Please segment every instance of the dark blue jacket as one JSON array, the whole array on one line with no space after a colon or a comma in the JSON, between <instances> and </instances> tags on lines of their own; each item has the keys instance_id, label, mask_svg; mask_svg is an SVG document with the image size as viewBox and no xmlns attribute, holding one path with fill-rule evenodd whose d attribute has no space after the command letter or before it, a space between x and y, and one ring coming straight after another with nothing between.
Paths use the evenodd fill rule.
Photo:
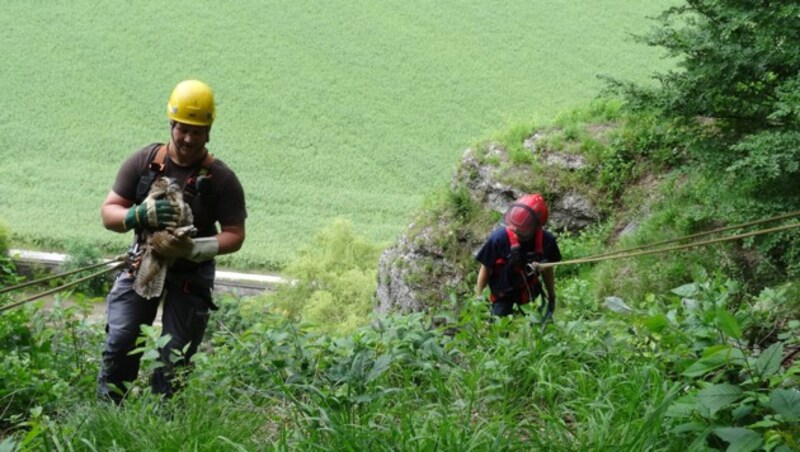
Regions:
<instances>
[{"instance_id":1,"label":"dark blue jacket","mask_svg":"<svg viewBox=\"0 0 800 452\"><path fill-rule=\"evenodd\" d=\"M489 285L494 301L501 300L508 300L519 301L522 296L522 276L518 269L509 264L511 244L505 227L499 227L492 232L476 256L476 260L490 269ZM556 238L549 232L544 230L542 240L542 253L536 253L535 240L531 240L526 242L520 241L520 254L523 258L524 264L532 262L558 262L562 259ZM531 299L541 292L541 283L537 282L531 289Z\"/></svg>"}]
</instances>

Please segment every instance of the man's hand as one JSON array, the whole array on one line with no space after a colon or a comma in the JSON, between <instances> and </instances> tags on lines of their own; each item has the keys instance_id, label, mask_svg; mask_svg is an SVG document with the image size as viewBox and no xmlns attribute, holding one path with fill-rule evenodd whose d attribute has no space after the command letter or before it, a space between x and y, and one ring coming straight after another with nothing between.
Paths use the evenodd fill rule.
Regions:
<instances>
[{"instance_id":1,"label":"man's hand","mask_svg":"<svg viewBox=\"0 0 800 452\"><path fill-rule=\"evenodd\" d=\"M158 238L154 235L151 245L156 253L164 257L188 259L194 262L201 262L209 260L216 256L219 250L219 243L217 239L213 237L206 237L194 239L187 236L181 237L176 236L169 230L165 230Z\"/></svg>"},{"instance_id":2,"label":"man's hand","mask_svg":"<svg viewBox=\"0 0 800 452\"><path fill-rule=\"evenodd\" d=\"M170 201L163 199L155 200L151 199L147 199L144 203L130 208L127 212L124 221L125 230L147 228L155 229L159 230L168 227L173 227L177 225L178 215L174 205Z\"/></svg>"}]
</instances>

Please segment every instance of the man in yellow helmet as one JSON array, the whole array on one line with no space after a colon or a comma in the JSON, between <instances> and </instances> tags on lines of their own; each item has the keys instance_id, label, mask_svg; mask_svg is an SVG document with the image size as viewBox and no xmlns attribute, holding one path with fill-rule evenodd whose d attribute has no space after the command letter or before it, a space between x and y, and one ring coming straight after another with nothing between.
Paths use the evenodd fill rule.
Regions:
<instances>
[{"instance_id":1,"label":"man in yellow helmet","mask_svg":"<svg viewBox=\"0 0 800 452\"><path fill-rule=\"evenodd\" d=\"M98 383L99 394L118 402L123 400L127 387L138 375L141 354L131 355L142 325L152 325L162 299L162 334L172 337L161 351L163 365L153 374L152 387L154 392L168 396L174 391L173 378L176 365L187 365L202 340L211 311L216 309L211 296L215 272L215 255L237 252L245 239L245 220L247 216L243 189L234 172L220 160L213 157L206 148L215 116L214 94L208 84L195 80L187 80L179 83L173 91L167 106L171 137L167 144L153 143L134 153L121 166L111 189L101 207L102 222L107 229L120 233L135 230L135 238L131 253L135 257L141 254L143 247L152 246L152 252L175 261L168 270L163 293L151 298L141 297L133 288L136 272L136 258L128 270L118 276L107 298L107 336ZM168 199L153 199L147 196L152 182L161 177L173 178L183 189L183 201L191 207L196 234L192 239L154 241L151 245L144 242L147 233L159 230L171 231L176 224L178 211ZM176 351L182 355L175 360Z\"/></svg>"}]
</instances>

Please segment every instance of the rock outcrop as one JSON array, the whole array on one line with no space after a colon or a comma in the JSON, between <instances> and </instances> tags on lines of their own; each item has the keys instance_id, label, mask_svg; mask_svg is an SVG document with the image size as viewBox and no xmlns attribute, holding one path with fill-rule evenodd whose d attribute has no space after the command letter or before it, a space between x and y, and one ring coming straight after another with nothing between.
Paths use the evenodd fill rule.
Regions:
<instances>
[{"instance_id":1,"label":"rock outcrop","mask_svg":"<svg viewBox=\"0 0 800 452\"><path fill-rule=\"evenodd\" d=\"M515 199L530 191L526 184L514 181L534 181L548 176L537 173L537 168L543 173L563 171L583 171L588 166L581 155L561 152L550 152L537 144L543 135L537 133L525 140L524 147L539 164L513 164L508 151L501 145L493 142L478 150L470 148L465 151L450 183L451 195L462 210L474 210L471 218L464 219L465 212L454 212L452 206L443 206L440 211L420 213L414 223L408 226L395 245L386 250L379 259L377 298L377 310L382 313L424 311L439 305L452 295L463 296L471 293L477 266L472 258L502 214ZM589 197L572 188L557 187L546 194L550 211L549 230L578 232L601 218ZM468 196L468 200L462 199L463 192Z\"/></svg>"}]
</instances>

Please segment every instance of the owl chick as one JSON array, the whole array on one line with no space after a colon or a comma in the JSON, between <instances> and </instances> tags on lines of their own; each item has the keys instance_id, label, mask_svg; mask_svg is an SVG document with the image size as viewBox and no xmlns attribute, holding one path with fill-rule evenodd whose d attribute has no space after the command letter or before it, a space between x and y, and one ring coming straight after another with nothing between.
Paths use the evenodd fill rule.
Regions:
<instances>
[{"instance_id":1,"label":"owl chick","mask_svg":"<svg viewBox=\"0 0 800 452\"><path fill-rule=\"evenodd\" d=\"M145 298L152 298L160 295L163 291L167 270L175 259L164 257L153 251L152 242L162 240L171 235L180 239L191 240L197 230L193 225L193 217L190 206L184 202L182 189L173 178L160 177L152 185L147 196L153 200L164 199L170 200L177 213L177 226L157 231L144 231L144 252L133 286L136 293Z\"/></svg>"}]
</instances>

